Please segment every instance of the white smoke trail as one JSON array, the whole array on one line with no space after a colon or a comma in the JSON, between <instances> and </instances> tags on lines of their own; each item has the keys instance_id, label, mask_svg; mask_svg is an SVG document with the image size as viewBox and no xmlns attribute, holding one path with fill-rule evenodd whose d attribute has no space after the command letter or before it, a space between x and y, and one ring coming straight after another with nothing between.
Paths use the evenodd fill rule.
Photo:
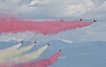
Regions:
<instances>
[{"instance_id":1,"label":"white smoke trail","mask_svg":"<svg viewBox=\"0 0 106 67\"><path fill-rule=\"evenodd\" d=\"M8 48L0 51L0 61L5 57L6 57L8 53L9 56L9 54L19 48L22 44L23 43L20 43L16 45Z\"/></svg>"},{"instance_id":2,"label":"white smoke trail","mask_svg":"<svg viewBox=\"0 0 106 67\"><path fill-rule=\"evenodd\" d=\"M0 50L0 53L2 53L15 50L19 48L22 44L23 43L20 43L16 45L2 50Z\"/></svg>"},{"instance_id":3,"label":"white smoke trail","mask_svg":"<svg viewBox=\"0 0 106 67\"><path fill-rule=\"evenodd\" d=\"M47 49L48 45L45 46L41 48L36 51L33 52L29 54L26 54L22 56L13 58L13 59L3 62L0 63L0 66L5 66L6 63L8 67L11 67L17 64L29 62L33 60L35 60L40 57L41 54Z\"/></svg>"},{"instance_id":4,"label":"white smoke trail","mask_svg":"<svg viewBox=\"0 0 106 67\"><path fill-rule=\"evenodd\" d=\"M41 54L47 49L48 45L45 46L41 48L36 51L33 52L29 54L24 55L20 57L18 57L14 59L16 62L17 63L24 63L37 59L39 57L40 57Z\"/></svg>"},{"instance_id":5,"label":"white smoke trail","mask_svg":"<svg viewBox=\"0 0 106 67\"><path fill-rule=\"evenodd\" d=\"M31 49L34 45L35 44L31 45L30 45L26 47L21 48L17 50L16 50L6 53L0 55L0 60L3 61L10 59L13 57L18 56L25 52L26 52Z\"/></svg>"}]
</instances>

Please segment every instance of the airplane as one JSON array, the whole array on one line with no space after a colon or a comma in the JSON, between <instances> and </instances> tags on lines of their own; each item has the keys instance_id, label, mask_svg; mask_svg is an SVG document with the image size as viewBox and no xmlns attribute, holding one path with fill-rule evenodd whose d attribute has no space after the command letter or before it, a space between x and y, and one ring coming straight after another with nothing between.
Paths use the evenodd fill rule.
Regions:
<instances>
[{"instance_id":1,"label":"airplane","mask_svg":"<svg viewBox=\"0 0 106 67\"><path fill-rule=\"evenodd\" d=\"M65 20L62 19L59 21L63 22Z\"/></svg>"},{"instance_id":2,"label":"airplane","mask_svg":"<svg viewBox=\"0 0 106 67\"><path fill-rule=\"evenodd\" d=\"M97 22L95 18L94 21L95 22Z\"/></svg>"},{"instance_id":3,"label":"airplane","mask_svg":"<svg viewBox=\"0 0 106 67\"><path fill-rule=\"evenodd\" d=\"M83 21L85 19L81 18L80 17L80 21ZM97 22L95 18L94 19L94 20L92 21Z\"/></svg>"},{"instance_id":4,"label":"airplane","mask_svg":"<svg viewBox=\"0 0 106 67\"><path fill-rule=\"evenodd\" d=\"M61 52L63 50L60 49L59 51Z\"/></svg>"},{"instance_id":5,"label":"airplane","mask_svg":"<svg viewBox=\"0 0 106 67\"><path fill-rule=\"evenodd\" d=\"M80 18L80 21L83 21L83 18Z\"/></svg>"},{"instance_id":6,"label":"airplane","mask_svg":"<svg viewBox=\"0 0 106 67\"><path fill-rule=\"evenodd\" d=\"M37 43L35 40L34 43Z\"/></svg>"},{"instance_id":7,"label":"airplane","mask_svg":"<svg viewBox=\"0 0 106 67\"><path fill-rule=\"evenodd\" d=\"M23 40L20 42L23 43Z\"/></svg>"},{"instance_id":8,"label":"airplane","mask_svg":"<svg viewBox=\"0 0 106 67\"><path fill-rule=\"evenodd\" d=\"M81 18L80 17L80 21L83 21L85 19ZM63 18L62 20L61 18L60 22L64 22Z\"/></svg>"},{"instance_id":9,"label":"airplane","mask_svg":"<svg viewBox=\"0 0 106 67\"><path fill-rule=\"evenodd\" d=\"M49 46L50 44L51 43L46 44Z\"/></svg>"}]
</instances>

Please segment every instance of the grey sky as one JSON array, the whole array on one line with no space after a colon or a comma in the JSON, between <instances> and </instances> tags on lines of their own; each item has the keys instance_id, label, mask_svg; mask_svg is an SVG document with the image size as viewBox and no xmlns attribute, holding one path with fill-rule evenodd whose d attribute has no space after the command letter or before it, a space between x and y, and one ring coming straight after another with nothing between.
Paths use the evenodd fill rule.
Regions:
<instances>
[{"instance_id":1,"label":"grey sky","mask_svg":"<svg viewBox=\"0 0 106 67\"><path fill-rule=\"evenodd\" d=\"M52 19L57 20L55 19L60 19L61 17L67 19L72 20L71 18L80 20L79 19L80 17L84 17L84 18L92 20L94 18L95 18L99 21L98 22L93 24L93 25L86 27L74 30L70 30L62 32L56 35L49 36L49 35L36 34L29 32L19 33L15 34L11 33L7 34L0 34L0 40L2 41L8 39L14 39L18 40L21 39L32 40L36 39L44 41L47 40L51 40L55 38L65 39L69 40L80 41L97 41L95 40L105 41L106 39L106 19L105 21L106 13L106 0L31 0L33 1L29 0L0 0L0 14L7 14L16 16L26 19L31 19L36 20L37 18L40 19ZM33 5L29 7L32 1Z\"/></svg>"}]
</instances>

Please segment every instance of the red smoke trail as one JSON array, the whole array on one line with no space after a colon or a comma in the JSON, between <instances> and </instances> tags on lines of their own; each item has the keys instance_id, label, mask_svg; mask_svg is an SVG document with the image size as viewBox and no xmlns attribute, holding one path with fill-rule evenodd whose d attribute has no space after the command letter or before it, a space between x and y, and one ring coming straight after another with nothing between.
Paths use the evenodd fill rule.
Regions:
<instances>
[{"instance_id":1,"label":"red smoke trail","mask_svg":"<svg viewBox=\"0 0 106 67\"><path fill-rule=\"evenodd\" d=\"M23 32L29 31L39 33L41 33L45 35L50 34L56 34L63 31L67 30L74 29L82 27L87 26L93 23L94 22L87 22L73 21L65 21L67 22L63 21L62 22L60 21L31 21L21 20L14 18L0 18L0 33L6 33L10 32L14 33Z\"/></svg>"},{"instance_id":2,"label":"red smoke trail","mask_svg":"<svg viewBox=\"0 0 106 67\"><path fill-rule=\"evenodd\" d=\"M18 66L14 66L17 67L46 67L53 64L55 63L53 62L57 62L56 61L60 55L60 51L58 52L57 53L53 55L48 59L43 60L32 63L20 65Z\"/></svg>"}]
</instances>

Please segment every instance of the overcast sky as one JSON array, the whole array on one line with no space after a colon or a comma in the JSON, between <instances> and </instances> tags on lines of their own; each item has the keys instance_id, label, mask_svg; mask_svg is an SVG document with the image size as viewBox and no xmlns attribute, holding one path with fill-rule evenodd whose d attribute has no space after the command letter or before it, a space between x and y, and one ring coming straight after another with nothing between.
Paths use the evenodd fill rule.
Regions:
<instances>
[{"instance_id":1,"label":"overcast sky","mask_svg":"<svg viewBox=\"0 0 106 67\"><path fill-rule=\"evenodd\" d=\"M19 33L15 34L11 33L0 34L0 41L4 41L12 39L17 40L23 39L28 40L32 40L37 39L42 41L46 41L51 40L56 38L69 40L76 41L106 41L106 19L105 21L106 13L106 0L0 0L0 15L4 15L6 14L18 17L19 18L35 20L40 19L52 19L56 20L62 18L64 18L64 20L73 20L78 19L78 21L80 17L82 17L91 21L95 18L99 21L98 22L93 24L90 26L73 30L70 30L62 32L56 35L51 35L53 36L47 35L39 34L28 32Z\"/></svg>"}]
</instances>

